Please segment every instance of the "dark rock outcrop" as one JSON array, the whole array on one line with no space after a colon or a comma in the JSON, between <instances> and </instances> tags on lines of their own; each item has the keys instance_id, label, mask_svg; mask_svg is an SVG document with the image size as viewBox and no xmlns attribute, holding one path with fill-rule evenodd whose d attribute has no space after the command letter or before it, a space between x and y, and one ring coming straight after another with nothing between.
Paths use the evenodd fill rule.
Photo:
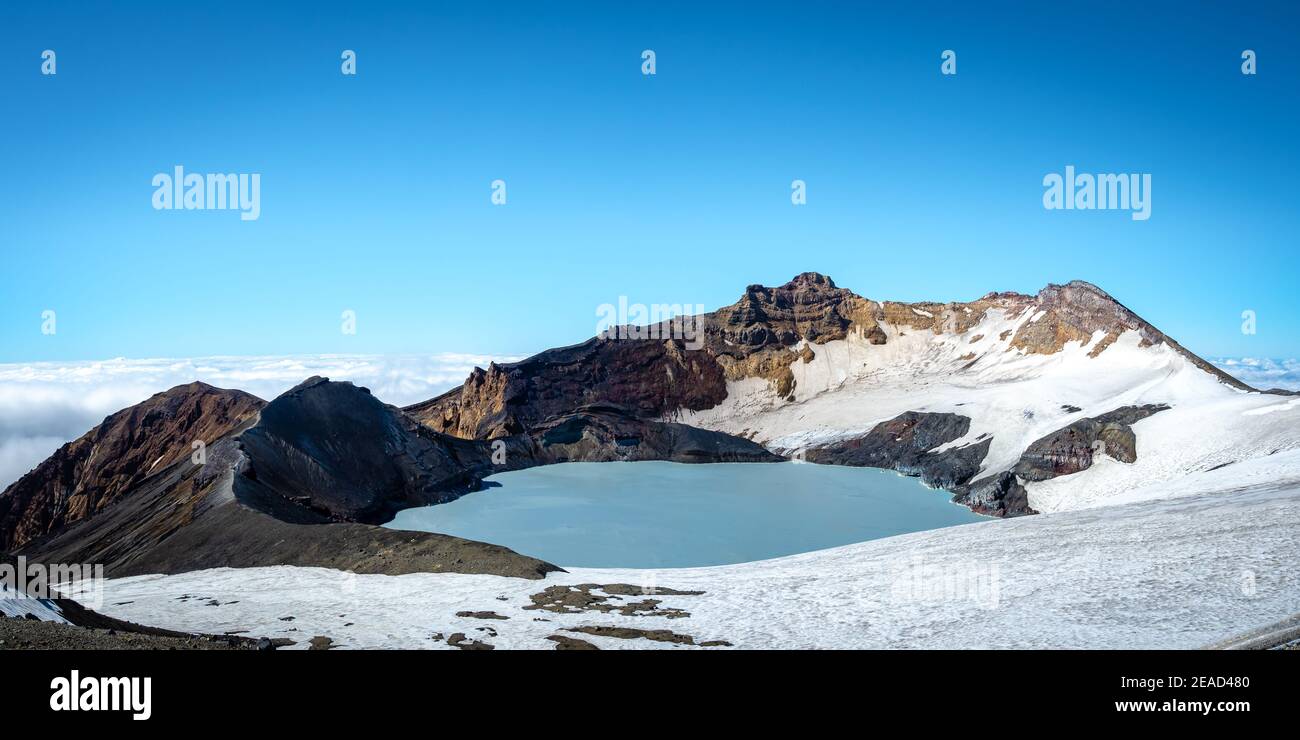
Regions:
<instances>
[{"instance_id":1,"label":"dark rock outcrop","mask_svg":"<svg viewBox=\"0 0 1300 740\"><path fill-rule=\"evenodd\" d=\"M970 417L949 413L934 413L910 411L877 425L865 435L806 450L803 457L809 462L892 469L907 475L919 476L928 486L952 489L970 480L978 471L991 443L991 438L937 452L936 448L966 436L970 427Z\"/></svg>"},{"instance_id":2,"label":"dark rock outcrop","mask_svg":"<svg viewBox=\"0 0 1300 740\"><path fill-rule=\"evenodd\" d=\"M1142 406L1129 406L1116 409L1100 416L1080 419L1034 442L1027 448L1014 468L1014 474L1024 481L1041 481L1085 470L1092 465L1095 455L1104 454L1121 462L1132 463L1137 459L1136 436L1130 425L1155 413L1169 409L1166 405L1149 404Z\"/></svg>"},{"instance_id":3,"label":"dark rock outcrop","mask_svg":"<svg viewBox=\"0 0 1300 740\"><path fill-rule=\"evenodd\" d=\"M953 500L979 514L1001 517L1013 517L1039 513L1028 505L1026 490L1013 471L1005 471L956 488Z\"/></svg>"},{"instance_id":4,"label":"dark rock outcrop","mask_svg":"<svg viewBox=\"0 0 1300 740\"><path fill-rule=\"evenodd\" d=\"M639 418L623 407L605 404L582 407L573 413L558 416L537 425L527 435L530 444L526 452L530 464L545 464L576 461L594 462L662 460L687 463L736 462L777 462L783 459L755 443L735 436L676 423L653 421Z\"/></svg>"},{"instance_id":5,"label":"dark rock outcrop","mask_svg":"<svg viewBox=\"0 0 1300 740\"><path fill-rule=\"evenodd\" d=\"M839 288L830 277L814 272L804 272L780 287L748 286L740 300L711 314L708 328L715 334L715 348L722 353L741 354L748 350L771 346L787 347L803 340L817 344L836 339L844 339L854 325L866 318L863 314L868 302L847 289ZM736 347L742 349L728 350L723 347Z\"/></svg>"},{"instance_id":6,"label":"dark rock outcrop","mask_svg":"<svg viewBox=\"0 0 1300 740\"><path fill-rule=\"evenodd\" d=\"M595 625L584 625L570 628L562 628L566 631L585 634L594 636L624 639L644 639L657 642L664 642L685 645L696 645L694 636L661 629L647 629L617 626Z\"/></svg>"},{"instance_id":7,"label":"dark rock outcrop","mask_svg":"<svg viewBox=\"0 0 1300 740\"><path fill-rule=\"evenodd\" d=\"M544 638L555 643L555 650L599 650L596 646L586 641L557 634L554 634Z\"/></svg>"},{"instance_id":8,"label":"dark rock outcrop","mask_svg":"<svg viewBox=\"0 0 1300 740\"><path fill-rule=\"evenodd\" d=\"M491 472L487 446L431 432L392 407L382 403L362 387L315 377L282 394L264 409L257 425L240 435L241 447L246 458L233 489L241 499L286 520L309 522L337 521L376 524L388 522L399 509L448 501L479 487L481 476Z\"/></svg>"}]
</instances>

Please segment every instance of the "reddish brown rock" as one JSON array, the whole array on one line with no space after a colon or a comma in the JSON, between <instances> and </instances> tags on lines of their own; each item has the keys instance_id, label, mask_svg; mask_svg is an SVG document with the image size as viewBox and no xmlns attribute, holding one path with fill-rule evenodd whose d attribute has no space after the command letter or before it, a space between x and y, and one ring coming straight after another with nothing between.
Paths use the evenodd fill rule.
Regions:
<instances>
[{"instance_id":1,"label":"reddish brown rock","mask_svg":"<svg viewBox=\"0 0 1300 740\"><path fill-rule=\"evenodd\" d=\"M1097 417L1080 419L1032 443L1022 455L1014 469L1014 474L1024 481L1039 481L1079 472L1090 467L1096 455L1104 454L1123 463L1131 463L1137 460L1136 436L1130 426L1143 418L1170 408L1161 404L1122 407Z\"/></svg>"},{"instance_id":2,"label":"reddish brown rock","mask_svg":"<svg viewBox=\"0 0 1300 740\"><path fill-rule=\"evenodd\" d=\"M612 402L634 410L638 416L654 418L679 408L708 409L726 396L724 371L708 353L686 350L682 339L649 340L594 338L579 345L547 351L523 361L506 365L490 364L487 370L476 368L463 386L429 401L407 408L406 412L433 430L468 439L492 439L521 433L543 421L591 403Z\"/></svg>"},{"instance_id":3,"label":"reddish brown rock","mask_svg":"<svg viewBox=\"0 0 1300 740\"><path fill-rule=\"evenodd\" d=\"M193 454L193 442L200 441L207 445L253 422L265 402L241 391L219 389L202 383L190 383L155 395L142 403L112 415L82 437L67 444L0 495L0 550L13 550L35 538L91 516L109 506L144 479Z\"/></svg>"}]
</instances>

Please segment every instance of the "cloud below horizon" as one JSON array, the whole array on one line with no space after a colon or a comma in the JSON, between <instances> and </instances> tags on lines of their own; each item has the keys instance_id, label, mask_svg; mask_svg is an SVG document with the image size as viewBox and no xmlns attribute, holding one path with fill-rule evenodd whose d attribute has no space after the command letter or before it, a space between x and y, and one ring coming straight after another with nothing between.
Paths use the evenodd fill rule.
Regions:
<instances>
[{"instance_id":1,"label":"cloud below horizon","mask_svg":"<svg viewBox=\"0 0 1300 740\"><path fill-rule=\"evenodd\" d=\"M520 358L447 353L416 356L325 355L276 357L212 357L185 359L118 359L102 361L0 364L0 490L8 486L64 444L83 435L109 415L177 385L201 381L217 387L239 389L269 401L314 374L368 387L378 399L400 407L431 398L462 383L474 366L486 366L490 361L509 362Z\"/></svg>"},{"instance_id":2,"label":"cloud below horizon","mask_svg":"<svg viewBox=\"0 0 1300 740\"><path fill-rule=\"evenodd\" d=\"M1241 381L1261 390L1281 389L1288 390L1300 390L1300 360L1293 358L1281 360L1277 359L1244 357L1246 358L1208 358L1213 364Z\"/></svg>"}]
</instances>

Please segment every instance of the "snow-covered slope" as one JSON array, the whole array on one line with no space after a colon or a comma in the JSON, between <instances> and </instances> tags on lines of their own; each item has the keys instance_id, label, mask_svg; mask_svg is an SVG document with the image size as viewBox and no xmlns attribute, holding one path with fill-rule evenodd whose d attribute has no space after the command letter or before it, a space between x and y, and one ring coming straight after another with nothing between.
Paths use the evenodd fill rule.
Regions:
<instances>
[{"instance_id":1,"label":"snow-covered slope","mask_svg":"<svg viewBox=\"0 0 1300 740\"><path fill-rule=\"evenodd\" d=\"M197 571L177 576L146 576L110 581L105 589L110 616L195 632L245 631L254 636L288 637L304 648L311 637L321 634L348 648L444 648L455 632L499 648L552 649L551 635L585 640L602 648L690 648L642 638L624 639L565 630L595 626L671 631L699 642L722 640L740 648L1197 648L1297 612L1300 578L1293 565L1300 560L1300 489L1267 484L1236 491L1198 492L1125 505L985 522L901 536L773 560L730 566L661 571L576 569L537 580L456 574L358 575L330 570L286 567ZM561 584L617 584L704 591L700 595L612 596L609 603L621 605L654 597L661 615L565 614L526 609L531 596ZM456 613L489 611L507 619L481 619ZM690 615L667 619L664 609L681 609Z\"/></svg>"},{"instance_id":2,"label":"snow-covered slope","mask_svg":"<svg viewBox=\"0 0 1300 740\"><path fill-rule=\"evenodd\" d=\"M1102 457L1089 470L1027 485L1030 505L1040 511L1058 511L1103 504L1143 484L1166 482L1218 466L1253 460L1300 447L1300 402L1280 396L1249 392L1227 385L1169 344L1149 345L1138 331L1124 331L1099 353L1095 351L1105 334L1099 331L1086 341L1067 341L1057 353L1029 353L1010 344L1019 331L1042 314L1032 305L1015 314L991 308L979 323L959 333L923 331L883 322L879 325L889 341L875 344L858 332L842 340L811 345L812 361L790 365L795 381L792 397L780 398L765 379L754 377L729 382L727 399L712 409L675 415L685 423L745 436L786 454L861 434L906 411L948 412L971 417L970 433L946 446L961 446L987 435L993 439L979 476L1010 470L1030 443L1081 418L1097 416L1123 406L1162 403L1172 408L1134 424L1138 448L1137 462L1127 465ZM1282 465L1277 472L1300 482L1300 466Z\"/></svg>"},{"instance_id":3,"label":"snow-covered slope","mask_svg":"<svg viewBox=\"0 0 1300 740\"><path fill-rule=\"evenodd\" d=\"M29 616L45 621L51 621L63 623L67 622L56 602L49 599L38 599L25 596L21 597L4 583L0 583L0 615L10 618L25 617Z\"/></svg>"}]
</instances>

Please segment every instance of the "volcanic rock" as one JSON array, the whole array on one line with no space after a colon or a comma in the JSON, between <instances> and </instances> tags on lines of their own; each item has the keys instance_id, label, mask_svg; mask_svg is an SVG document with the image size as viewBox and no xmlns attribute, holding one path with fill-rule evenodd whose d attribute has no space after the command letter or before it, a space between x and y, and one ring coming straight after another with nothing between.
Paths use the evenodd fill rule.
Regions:
<instances>
[{"instance_id":1,"label":"volcanic rock","mask_svg":"<svg viewBox=\"0 0 1300 740\"><path fill-rule=\"evenodd\" d=\"M957 486L953 501L969 508L976 513L1001 517L1012 517L1038 513L1028 505L1027 492L1012 470L988 476L964 486Z\"/></svg>"},{"instance_id":2,"label":"volcanic rock","mask_svg":"<svg viewBox=\"0 0 1300 740\"><path fill-rule=\"evenodd\" d=\"M970 418L953 413L934 413L910 411L877 425L865 435L846 439L804 451L804 458L809 462L892 469L907 475L919 476L928 486L950 489L967 482L977 473L991 443L991 438L938 452L934 449L966 436L970 427Z\"/></svg>"},{"instance_id":3,"label":"volcanic rock","mask_svg":"<svg viewBox=\"0 0 1300 740\"><path fill-rule=\"evenodd\" d=\"M778 462L784 459L755 443L735 436L676 423L640 419L626 408L611 404L585 406L572 413L559 416L536 425L529 432L529 461L535 465L579 460L588 462L662 460L687 463L704 462Z\"/></svg>"},{"instance_id":4,"label":"volcanic rock","mask_svg":"<svg viewBox=\"0 0 1300 740\"><path fill-rule=\"evenodd\" d=\"M339 521L378 524L389 521L399 509L448 501L479 487L479 475L491 470L487 447L432 432L372 396L365 388L315 377L284 393L262 411L258 424L241 435L241 445L247 460L235 482L235 493L288 521Z\"/></svg>"},{"instance_id":5,"label":"volcanic rock","mask_svg":"<svg viewBox=\"0 0 1300 740\"><path fill-rule=\"evenodd\" d=\"M1169 408L1165 405L1150 404L1142 406L1125 406L1096 417L1080 419L1032 443L1023 454L1014 469L1014 474L1024 481L1040 481L1085 470L1092 465L1095 455L1101 453L1121 462L1132 463L1137 459L1136 436L1130 425L1141 419Z\"/></svg>"}]
</instances>

